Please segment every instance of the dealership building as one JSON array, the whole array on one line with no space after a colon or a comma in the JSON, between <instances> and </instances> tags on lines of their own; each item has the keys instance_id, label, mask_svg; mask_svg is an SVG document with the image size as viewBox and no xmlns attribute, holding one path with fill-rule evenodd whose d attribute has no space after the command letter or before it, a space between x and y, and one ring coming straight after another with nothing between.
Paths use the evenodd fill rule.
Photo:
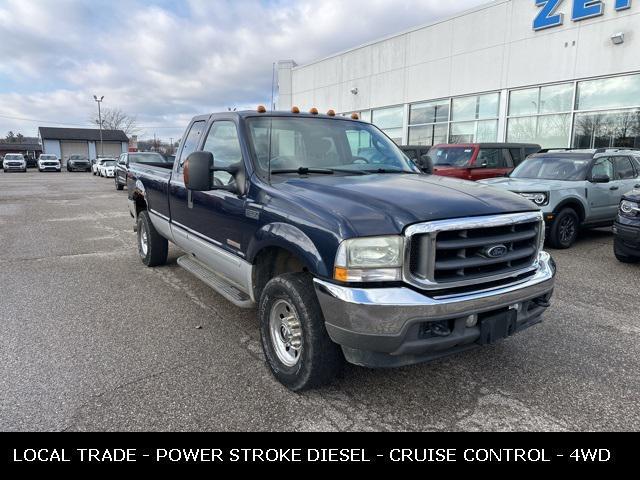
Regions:
<instances>
[{"instance_id":1,"label":"dealership building","mask_svg":"<svg viewBox=\"0 0 640 480\"><path fill-rule=\"evenodd\" d=\"M536 142L547 148L640 147L640 0L497 0L448 19L419 27L301 66L291 59L278 64L279 109L316 107L325 111L333 109L343 114L359 113L363 119L374 122L399 144L431 145L441 143L502 142Z\"/></svg>"},{"instance_id":2,"label":"dealership building","mask_svg":"<svg viewBox=\"0 0 640 480\"><path fill-rule=\"evenodd\" d=\"M39 127L39 133L45 154L55 154L65 162L72 155L77 155L92 160L102 155L115 158L128 151L129 139L123 131L117 130L103 130L101 133L99 129L65 128Z\"/></svg>"}]
</instances>

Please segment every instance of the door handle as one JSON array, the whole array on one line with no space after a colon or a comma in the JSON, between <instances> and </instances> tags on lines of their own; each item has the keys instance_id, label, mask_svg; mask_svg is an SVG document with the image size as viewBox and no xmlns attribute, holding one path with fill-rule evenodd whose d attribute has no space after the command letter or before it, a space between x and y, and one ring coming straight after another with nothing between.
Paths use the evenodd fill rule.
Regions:
<instances>
[{"instance_id":1,"label":"door handle","mask_svg":"<svg viewBox=\"0 0 640 480\"><path fill-rule=\"evenodd\" d=\"M640 184L637 184L633 187L636 189L640 189Z\"/></svg>"},{"instance_id":2,"label":"door handle","mask_svg":"<svg viewBox=\"0 0 640 480\"><path fill-rule=\"evenodd\" d=\"M610 187L611 192L612 191L615 191L619 190L620 187L617 186L614 186Z\"/></svg>"}]
</instances>

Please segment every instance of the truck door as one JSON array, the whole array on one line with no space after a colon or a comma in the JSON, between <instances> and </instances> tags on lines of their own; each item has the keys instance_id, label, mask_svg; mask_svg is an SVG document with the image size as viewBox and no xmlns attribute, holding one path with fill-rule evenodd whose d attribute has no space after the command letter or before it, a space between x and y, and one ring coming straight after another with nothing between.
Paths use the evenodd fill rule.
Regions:
<instances>
[{"instance_id":1,"label":"truck door","mask_svg":"<svg viewBox=\"0 0 640 480\"><path fill-rule=\"evenodd\" d=\"M220 189L207 192L192 192L191 221L187 226L201 234L208 240L212 240L215 245L231 253L242 257L247 248L246 241L250 236L252 225L255 226L255 221L246 216L246 199L235 193ZM213 153L215 167L227 167L238 163L244 165L240 142L236 124L230 120L217 120L212 125L207 136L202 150ZM220 187L231 186L235 185L235 178L227 172L214 172L214 185Z\"/></svg>"},{"instance_id":2,"label":"truck door","mask_svg":"<svg viewBox=\"0 0 640 480\"><path fill-rule=\"evenodd\" d=\"M188 251L188 245L187 234L183 227L187 225L190 221L191 210L188 207L188 193L185 187L183 170L184 164L188 156L198 148L204 130L206 126L206 121L202 120L193 123L187 133L181 150L177 156L169 188L169 198L170 214L172 227L178 227L172 230L176 244L182 248Z\"/></svg>"},{"instance_id":3,"label":"truck door","mask_svg":"<svg viewBox=\"0 0 640 480\"><path fill-rule=\"evenodd\" d=\"M608 183L588 183L589 197L593 220L598 221L605 221L609 219L613 220L617 211L622 193L620 192L623 186L621 181L615 179L615 172L614 161L612 157L602 157L597 159L592 169L591 177L602 176L607 176L612 180Z\"/></svg>"}]
</instances>

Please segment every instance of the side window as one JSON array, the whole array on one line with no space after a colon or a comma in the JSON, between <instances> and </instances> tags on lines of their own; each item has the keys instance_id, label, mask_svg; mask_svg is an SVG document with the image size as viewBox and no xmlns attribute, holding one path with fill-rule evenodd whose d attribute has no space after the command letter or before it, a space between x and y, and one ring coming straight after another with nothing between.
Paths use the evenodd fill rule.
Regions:
<instances>
[{"instance_id":1,"label":"side window","mask_svg":"<svg viewBox=\"0 0 640 480\"><path fill-rule=\"evenodd\" d=\"M634 164L636 169L636 173L639 178L640 176L640 157L633 157Z\"/></svg>"},{"instance_id":2,"label":"side window","mask_svg":"<svg viewBox=\"0 0 640 480\"><path fill-rule=\"evenodd\" d=\"M607 176L611 179L615 178L614 177L614 167L611 158L607 157L604 157L597 160L593 167L592 172L592 177L601 176Z\"/></svg>"},{"instance_id":3,"label":"side window","mask_svg":"<svg viewBox=\"0 0 640 480\"><path fill-rule=\"evenodd\" d=\"M630 160L628 157L614 157L615 169L615 180L621 180L632 179L636 177L636 173Z\"/></svg>"},{"instance_id":4,"label":"side window","mask_svg":"<svg viewBox=\"0 0 640 480\"><path fill-rule=\"evenodd\" d=\"M242 157L241 148L236 126L232 121L219 121L214 123L209 132L206 142L204 146L204 151L212 152L214 159L214 165L221 167L227 167L234 164L242 162ZM214 177L216 183L220 182L224 185L230 184L232 177L228 172L215 172Z\"/></svg>"},{"instance_id":5,"label":"side window","mask_svg":"<svg viewBox=\"0 0 640 480\"><path fill-rule=\"evenodd\" d=\"M506 168L507 166L502 150L503 149L481 149L476 162L476 165L479 166L486 164L487 168Z\"/></svg>"},{"instance_id":6,"label":"side window","mask_svg":"<svg viewBox=\"0 0 640 480\"><path fill-rule=\"evenodd\" d=\"M520 165L524 160L523 154L523 150L520 148L510 148L509 151L513 160L514 167L516 167Z\"/></svg>"},{"instance_id":7,"label":"side window","mask_svg":"<svg viewBox=\"0 0 640 480\"><path fill-rule=\"evenodd\" d=\"M184 163L189 155L194 152L197 148L203 131L206 124L205 121L194 122L186 138L181 154L180 158L179 169L182 170Z\"/></svg>"}]
</instances>

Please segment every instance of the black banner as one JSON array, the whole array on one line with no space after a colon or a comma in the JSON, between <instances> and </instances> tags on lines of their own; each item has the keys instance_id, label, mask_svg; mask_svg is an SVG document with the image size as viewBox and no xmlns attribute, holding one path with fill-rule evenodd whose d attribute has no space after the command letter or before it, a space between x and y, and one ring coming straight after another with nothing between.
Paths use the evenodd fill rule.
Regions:
<instances>
[{"instance_id":1,"label":"black banner","mask_svg":"<svg viewBox=\"0 0 640 480\"><path fill-rule=\"evenodd\" d=\"M333 465L369 467L405 466L454 467L514 467L525 472L531 467L555 467L611 469L633 465L637 435L613 434L324 434L281 433L275 434L132 434L94 434L2 434L2 452L4 465L18 469L39 466L77 467L116 466L126 467L139 466L251 466L255 467L312 466L324 467Z\"/></svg>"}]
</instances>

